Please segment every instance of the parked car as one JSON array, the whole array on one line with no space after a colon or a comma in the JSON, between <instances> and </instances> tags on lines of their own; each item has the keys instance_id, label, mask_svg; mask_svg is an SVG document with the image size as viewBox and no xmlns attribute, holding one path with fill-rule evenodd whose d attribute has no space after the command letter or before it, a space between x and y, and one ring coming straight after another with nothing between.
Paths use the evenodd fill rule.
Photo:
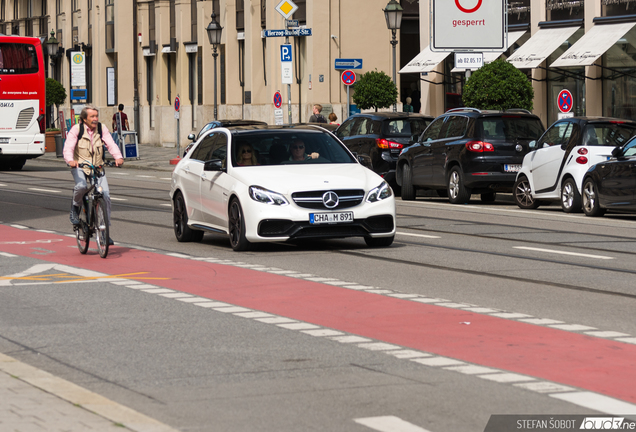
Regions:
<instances>
[{"instance_id":1,"label":"parked car","mask_svg":"<svg viewBox=\"0 0 636 432\"><path fill-rule=\"evenodd\" d=\"M396 186L395 177L396 163L401 150L412 145L433 119L433 117L419 114L407 113L380 112L378 113L370 113L356 114L348 118L336 129L335 134L360 160L363 164L377 173L394 186Z\"/></svg>"},{"instance_id":2,"label":"parked car","mask_svg":"<svg viewBox=\"0 0 636 432\"><path fill-rule=\"evenodd\" d=\"M215 120L204 125L201 129L197 135L195 135L192 133L188 135L188 139L193 142L187 145L184 151L184 156L192 147L195 142L207 131L214 128L221 127L227 127L225 128L240 126L264 126L268 124L262 121L239 119L225 119L223 120Z\"/></svg>"},{"instance_id":3,"label":"parked car","mask_svg":"<svg viewBox=\"0 0 636 432\"><path fill-rule=\"evenodd\" d=\"M543 202L560 201L564 213L581 212L581 194L583 178L589 168L599 162L609 160L613 149L626 143L636 132L636 122L604 117L572 117L556 121L540 138L537 142L531 144L532 151L525 156L514 187L514 200L521 209L535 209Z\"/></svg>"},{"instance_id":4,"label":"parked car","mask_svg":"<svg viewBox=\"0 0 636 432\"><path fill-rule=\"evenodd\" d=\"M607 210L628 211L636 212L636 136L623 146L615 147L612 151L612 157L608 160L597 164L589 168L583 179L582 206L584 213L588 216L602 216Z\"/></svg>"},{"instance_id":5,"label":"parked car","mask_svg":"<svg viewBox=\"0 0 636 432\"><path fill-rule=\"evenodd\" d=\"M452 204L468 203L472 193L480 193L482 202L491 202L495 200L497 192L511 192L524 155L529 151L529 143L538 139L544 131L541 119L525 110L488 111L471 108L456 108L448 111L435 119L419 138L417 143L402 150L398 160L396 174L398 183L401 187L401 196L403 200L415 200L417 189L437 190L439 196L447 196Z\"/></svg>"},{"instance_id":6,"label":"parked car","mask_svg":"<svg viewBox=\"0 0 636 432\"><path fill-rule=\"evenodd\" d=\"M210 129L203 134L173 171L170 195L172 202L175 235L178 241L200 241L205 232L220 233L227 235L234 250L248 250L253 243L286 241L293 239L363 237L369 247L384 247L392 244L395 234L395 199L391 188L381 177L362 166L340 141L325 129L307 126L257 126ZM238 165L246 156L254 165ZM302 160L294 160L293 156L298 156Z\"/></svg>"}]
</instances>

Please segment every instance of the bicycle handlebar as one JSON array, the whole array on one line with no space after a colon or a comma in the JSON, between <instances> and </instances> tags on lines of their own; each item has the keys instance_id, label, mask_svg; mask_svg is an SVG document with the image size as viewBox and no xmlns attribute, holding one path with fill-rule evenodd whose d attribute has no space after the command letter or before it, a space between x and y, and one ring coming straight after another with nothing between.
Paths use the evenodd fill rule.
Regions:
<instances>
[{"instance_id":1,"label":"bicycle handlebar","mask_svg":"<svg viewBox=\"0 0 636 432\"><path fill-rule=\"evenodd\" d=\"M80 163L76 166L79 168L83 168L86 167L90 168L92 167L96 168L100 168L103 166L115 167L119 168L116 164L115 162L109 161L105 161L103 165L101 166L94 166L90 164L86 163Z\"/></svg>"}]
</instances>

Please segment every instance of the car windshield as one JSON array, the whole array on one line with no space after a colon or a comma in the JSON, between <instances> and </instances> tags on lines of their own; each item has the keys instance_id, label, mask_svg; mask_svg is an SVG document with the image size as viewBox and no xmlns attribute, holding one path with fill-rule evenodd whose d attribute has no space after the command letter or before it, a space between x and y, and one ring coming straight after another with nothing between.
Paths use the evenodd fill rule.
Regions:
<instances>
[{"instance_id":1,"label":"car windshield","mask_svg":"<svg viewBox=\"0 0 636 432\"><path fill-rule=\"evenodd\" d=\"M596 123L588 124L585 128L585 132L583 136L583 145L590 146L619 146L625 144L630 138L636 134L636 125L614 122L610 122L606 123Z\"/></svg>"},{"instance_id":2,"label":"car windshield","mask_svg":"<svg viewBox=\"0 0 636 432\"><path fill-rule=\"evenodd\" d=\"M518 139L525 140L537 140L543 134L544 129L539 119L530 117L514 116L503 116L499 117L488 117L479 119L477 123L477 130L480 137L484 140L494 139L507 140L509 141Z\"/></svg>"},{"instance_id":3,"label":"car windshield","mask_svg":"<svg viewBox=\"0 0 636 432\"><path fill-rule=\"evenodd\" d=\"M337 164L358 163L340 142L329 133L297 130L258 130L236 134L233 140L233 166L241 166L238 162L240 155L237 153L248 146L253 150L257 165L319 164Z\"/></svg>"},{"instance_id":4,"label":"car windshield","mask_svg":"<svg viewBox=\"0 0 636 432\"><path fill-rule=\"evenodd\" d=\"M414 134L421 134L426 128L431 121L430 119L418 118L409 118L407 119L396 119L385 122L384 133L387 136L399 136L410 137Z\"/></svg>"}]
</instances>

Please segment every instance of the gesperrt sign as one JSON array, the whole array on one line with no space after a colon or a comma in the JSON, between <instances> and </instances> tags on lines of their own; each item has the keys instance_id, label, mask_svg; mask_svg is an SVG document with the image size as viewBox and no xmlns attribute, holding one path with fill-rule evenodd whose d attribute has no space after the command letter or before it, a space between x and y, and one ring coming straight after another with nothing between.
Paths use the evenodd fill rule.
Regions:
<instances>
[{"instance_id":1,"label":"gesperrt sign","mask_svg":"<svg viewBox=\"0 0 636 432\"><path fill-rule=\"evenodd\" d=\"M431 33L430 50L437 51L505 51L507 47L507 23L506 0L430 0L431 18Z\"/></svg>"}]
</instances>

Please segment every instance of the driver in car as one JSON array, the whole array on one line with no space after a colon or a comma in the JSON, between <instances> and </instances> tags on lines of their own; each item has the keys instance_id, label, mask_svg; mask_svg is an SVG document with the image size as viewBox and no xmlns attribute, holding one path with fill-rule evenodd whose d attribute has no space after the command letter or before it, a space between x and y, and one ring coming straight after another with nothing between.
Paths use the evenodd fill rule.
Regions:
<instances>
[{"instance_id":1,"label":"driver in car","mask_svg":"<svg viewBox=\"0 0 636 432\"><path fill-rule=\"evenodd\" d=\"M320 156L318 152L313 152L310 154L305 154L305 145L303 141L298 139L291 144L290 149L290 161L300 161L307 160L316 159Z\"/></svg>"}]
</instances>

